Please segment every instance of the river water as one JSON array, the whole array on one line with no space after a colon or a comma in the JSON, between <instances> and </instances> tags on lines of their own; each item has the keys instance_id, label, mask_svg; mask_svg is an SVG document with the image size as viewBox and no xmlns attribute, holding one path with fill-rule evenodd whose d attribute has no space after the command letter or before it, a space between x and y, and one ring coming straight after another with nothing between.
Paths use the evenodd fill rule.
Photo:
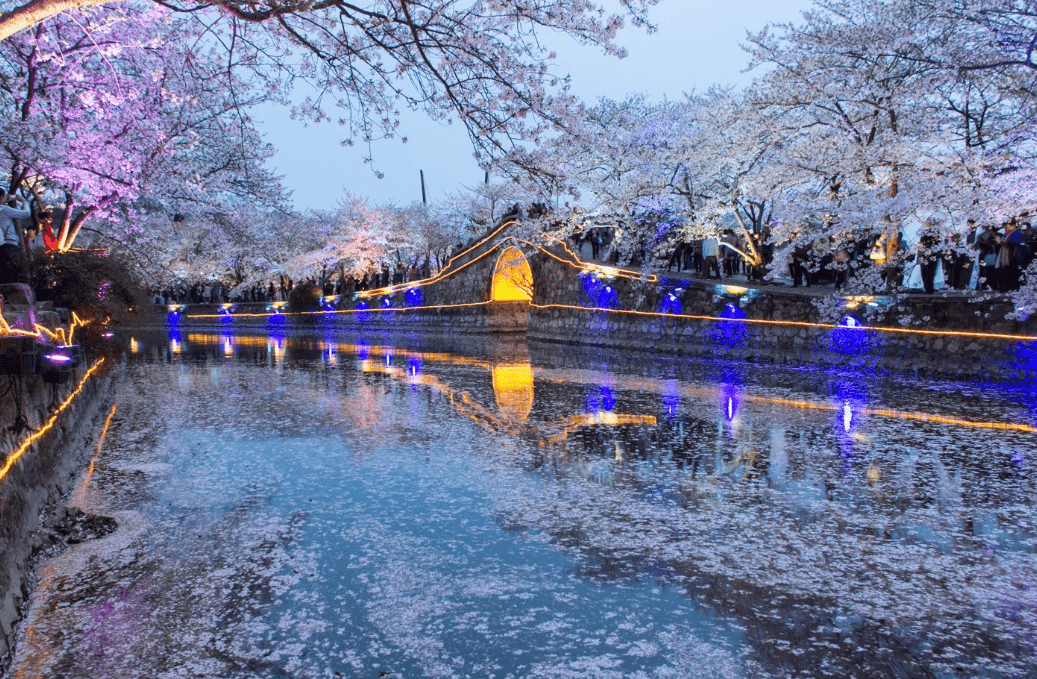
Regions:
<instances>
[{"instance_id":1,"label":"river water","mask_svg":"<svg viewBox=\"0 0 1037 679\"><path fill-rule=\"evenodd\" d=\"M444 348L374 341L193 334L134 337L110 426L70 502L88 512L116 518L120 529L105 538L78 544L44 564L9 677L113 678L364 677L1020 677L1037 675L1037 433L1037 400L1029 386L956 384L814 369L782 370L714 361L655 359L486 339Z\"/></svg>"}]
</instances>

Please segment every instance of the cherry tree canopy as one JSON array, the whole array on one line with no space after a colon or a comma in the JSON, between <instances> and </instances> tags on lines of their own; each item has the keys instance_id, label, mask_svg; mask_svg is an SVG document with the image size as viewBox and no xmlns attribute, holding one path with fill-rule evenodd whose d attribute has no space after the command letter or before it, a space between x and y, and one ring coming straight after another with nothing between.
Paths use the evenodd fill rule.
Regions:
<instances>
[{"instance_id":1,"label":"cherry tree canopy","mask_svg":"<svg viewBox=\"0 0 1037 679\"><path fill-rule=\"evenodd\" d=\"M277 193L276 181L261 166L270 151L260 140L246 111L257 99L206 43L196 21L182 19L164 8L127 5L64 14L0 43L0 133L4 141L0 156L10 175L10 188L24 187L40 201L63 205L64 220L59 233L60 249L68 249L89 217L124 226L109 235L128 240L139 227L131 217L133 209L187 212L200 206L210 209L222 200Z\"/></svg>"},{"instance_id":2,"label":"cherry tree canopy","mask_svg":"<svg viewBox=\"0 0 1037 679\"><path fill-rule=\"evenodd\" d=\"M212 2L156 0L158 4L197 19L224 48L227 67L251 69L271 91L284 95L286 84L300 79L309 83L317 94L296 107L296 114L311 119L335 118L348 128L349 142L370 143L373 139L398 136L400 108L419 109L438 119L457 119L466 127L483 162L506 156L528 168L539 167L530 161L533 145L547 132L570 122L579 105L568 93L567 78L553 71L554 55L540 44L541 32L562 33L582 44L601 46L608 54L623 55L613 40L625 17L609 14L589 0L420 0L371 0L361 3L333 0L286 2L219 0ZM0 41L71 9L99 3L94 0L31 0L0 15ZM635 24L648 27L645 10L656 0L620 0L624 13Z\"/></svg>"}]
</instances>

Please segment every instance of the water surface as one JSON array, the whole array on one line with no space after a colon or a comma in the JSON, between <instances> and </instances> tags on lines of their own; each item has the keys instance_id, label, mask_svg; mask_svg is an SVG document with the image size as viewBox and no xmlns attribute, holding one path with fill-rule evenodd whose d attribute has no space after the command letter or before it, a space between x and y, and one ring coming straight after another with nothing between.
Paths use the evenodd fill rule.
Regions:
<instances>
[{"instance_id":1,"label":"water surface","mask_svg":"<svg viewBox=\"0 0 1037 679\"><path fill-rule=\"evenodd\" d=\"M121 528L110 537L76 546L45 565L10 677L749 677L784 676L1022 677L1037 674L1034 397L1024 385L977 385L890 379L881 375L632 357L509 342L434 350L370 341L176 334L135 338L110 428L72 500L86 511L116 517Z\"/></svg>"}]
</instances>

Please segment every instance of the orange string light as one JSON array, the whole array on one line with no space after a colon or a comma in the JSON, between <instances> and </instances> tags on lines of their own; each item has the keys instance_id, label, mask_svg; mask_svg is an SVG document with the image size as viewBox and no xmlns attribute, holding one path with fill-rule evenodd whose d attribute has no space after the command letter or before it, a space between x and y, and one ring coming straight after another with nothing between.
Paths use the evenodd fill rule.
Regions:
<instances>
[{"instance_id":1,"label":"orange string light","mask_svg":"<svg viewBox=\"0 0 1037 679\"><path fill-rule=\"evenodd\" d=\"M753 325L767 325L789 327L798 327L830 330L834 328L843 327L813 322L789 321L743 318L726 318L714 316L617 309L559 304L540 305L531 303L530 306L540 309L552 309L552 308L664 318L683 319L716 322L739 323ZM942 330L930 330L876 326L856 326L853 330L865 330L877 332L899 333L938 336L961 337L984 339L1002 339L1016 341L1037 341L1037 336Z\"/></svg>"},{"instance_id":2,"label":"orange string light","mask_svg":"<svg viewBox=\"0 0 1037 679\"><path fill-rule=\"evenodd\" d=\"M38 440L54 427L60 414L64 411L81 392L88 379L105 363L105 359L101 358L87 370L75 390L70 393L48 420L39 430L31 435L12 453L8 457L4 465L0 470L0 482L6 477L16 462L22 457L32 444Z\"/></svg>"},{"instance_id":3,"label":"orange string light","mask_svg":"<svg viewBox=\"0 0 1037 679\"><path fill-rule=\"evenodd\" d=\"M543 247L514 236L507 236L479 255L455 269L451 269L454 261L474 251L514 222L510 221L503 224L486 237L468 249L452 258L440 273L427 279L357 293L362 299L393 294L400 291L427 286L453 276L504 246L513 243L520 243L536 250L547 256L582 272L596 272L608 276L640 280L651 283L658 282L658 276L585 262L563 240L553 239L572 259L560 257ZM815 322L741 318L725 318L714 316L617 309L559 304L538 305L531 302L530 306L540 309L553 308L665 318L677 318L710 322L723 322L830 330L836 326ZM981 339L997 339L1013 341L1037 341L1037 336L946 330L930 330L884 326L858 326L854 329L876 332ZM411 307L299 312L284 315L348 314L364 312L454 308L482 306L492 302L488 300L481 302ZM270 317L275 313L239 313L235 317ZM199 314L193 318L213 318L219 315Z\"/></svg>"}]
</instances>

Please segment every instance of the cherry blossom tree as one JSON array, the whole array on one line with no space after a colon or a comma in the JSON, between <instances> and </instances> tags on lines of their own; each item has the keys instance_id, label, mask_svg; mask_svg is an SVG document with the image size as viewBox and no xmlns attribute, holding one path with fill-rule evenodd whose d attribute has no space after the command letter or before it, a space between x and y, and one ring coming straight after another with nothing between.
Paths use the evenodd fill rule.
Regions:
<instances>
[{"instance_id":1,"label":"cherry blossom tree","mask_svg":"<svg viewBox=\"0 0 1037 679\"><path fill-rule=\"evenodd\" d=\"M404 107L423 111L435 119L459 121L468 131L481 162L509 159L506 169L532 171L542 166L536 162L536 143L550 133L571 123L580 106L568 91L568 77L556 71L555 55L541 44L542 33L564 34L580 44L597 46L612 55L624 55L614 38L626 20L650 30L646 12L654 0L620 0L621 14L609 14L589 0L560 0L530 3L518 0L421 0L372 0L361 4L339 0L297 3L221 0L203 2L156 0L161 5L196 19L225 50L227 67L247 70L271 92L286 98L286 87L304 81L315 93L294 108L306 120L336 120L347 128L347 142L369 144L375 139L400 137L400 110ZM28 0L0 16L0 40L6 40L72 8L95 4L95 0Z\"/></svg>"},{"instance_id":2,"label":"cherry blossom tree","mask_svg":"<svg viewBox=\"0 0 1037 679\"><path fill-rule=\"evenodd\" d=\"M122 5L60 16L0 43L0 126L4 141L0 157L8 169L11 188L21 187L39 201L60 204L63 217L58 232L59 250L69 249L89 219L115 227L111 236L130 241L139 229L137 212L161 208L169 214L209 210L228 198L278 196L280 189L262 164L271 150L260 140L246 111L259 99L218 60L194 21L182 19L162 8Z\"/></svg>"}]
</instances>

